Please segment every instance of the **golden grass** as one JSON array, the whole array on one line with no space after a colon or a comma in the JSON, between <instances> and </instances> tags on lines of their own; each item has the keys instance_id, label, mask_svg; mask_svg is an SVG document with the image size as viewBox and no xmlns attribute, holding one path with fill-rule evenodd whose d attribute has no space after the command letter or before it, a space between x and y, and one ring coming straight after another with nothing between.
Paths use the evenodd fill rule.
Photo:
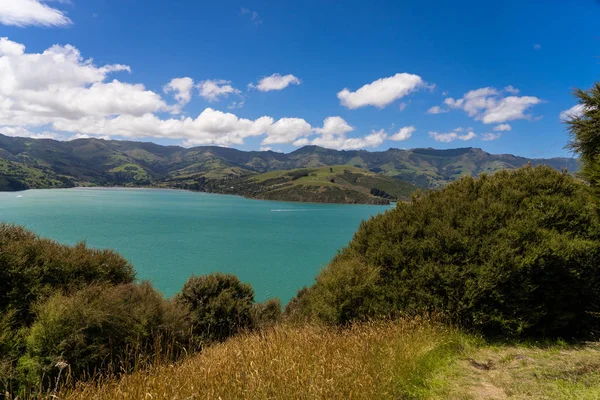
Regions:
<instances>
[{"instance_id":1,"label":"golden grass","mask_svg":"<svg viewBox=\"0 0 600 400\"><path fill-rule=\"evenodd\" d=\"M116 380L82 385L70 393L64 393L58 398L69 399L302 399L355 399L422 398L429 390L427 378L455 357L465 337L454 330L422 319L405 319L392 322L374 322L355 325L343 330L313 325L298 326L280 325L259 333L244 334L210 347L177 365L165 365L128 375Z\"/></svg>"}]
</instances>

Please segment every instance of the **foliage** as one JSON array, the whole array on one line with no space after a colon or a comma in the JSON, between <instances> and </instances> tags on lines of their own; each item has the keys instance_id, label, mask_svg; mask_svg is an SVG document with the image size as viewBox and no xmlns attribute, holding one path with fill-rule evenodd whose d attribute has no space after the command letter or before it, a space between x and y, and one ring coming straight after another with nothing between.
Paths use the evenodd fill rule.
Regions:
<instances>
[{"instance_id":1,"label":"foliage","mask_svg":"<svg viewBox=\"0 0 600 400\"><path fill-rule=\"evenodd\" d=\"M189 307L194 334L199 338L207 342L223 340L242 330L252 328L252 320L251 311L254 300L254 292L251 286L240 282L236 275L216 273L208 275L190 277L183 287L181 292L176 297L177 302Z\"/></svg>"},{"instance_id":2,"label":"foliage","mask_svg":"<svg viewBox=\"0 0 600 400\"><path fill-rule=\"evenodd\" d=\"M50 240L40 238L26 229L0 222L0 314L10 309L17 313L16 317L24 326L32 321L31 306L35 303L58 291L72 291L80 289L90 284L103 282L112 284L129 283L135 279L135 273L130 263L114 251L90 249L82 243L72 246L66 246Z\"/></svg>"},{"instance_id":3,"label":"foliage","mask_svg":"<svg viewBox=\"0 0 600 400\"><path fill-rule=\"evenodd\" d=\"M260 303L254 303L250 311L251 312L252 326L257 329L262 329L271 327L280 321L282 316L281 303L278 298L273 298Z\"/></svg>"},{"instance_id":4,"label":"foliage","mask_svg":"<svg viewBox=\"0 0 600 400\"><path fill-rule=\"evenodd\" d=\"M177 358L190 341L185 309L176 308L162 297L150 284L145 282L141 284L105 285L94 285L68 296L57 293L35 307L36 317L27 337L26 353L19 361L19 368L24 377L24 381L32 387L40 386L48 388L53 386L61 370L60 365L68 366L69 378L78 379L104 373L116 374L129 371L152 362L155 357Z\"/></svg>"},{"instance_id":5,"label":"foliage","mask_svg":"<svg viewBox=\"0 0 600 400\"><path fill-rule=\"evenodd\" d=\"M361 224L349 246L320 274L315 283L298 302L303 305L303 312L326 321L344 323L351 319L377 314L419 313L430 310L441 311L455 322L491 335L543 335L588 336L600 330L600 222L585 185L568 175L545 167L527 167L513 171L505 171L477 179L466 177L439 191L415 195L411 203L399 203L396 208Z\"/></svg>"},{"instance_id":6,"label":"foliage","mask_svg":"<svg viewBox=\"0 0 600 400\"><path fill-rule=\"evenodd\" d=\"M581 108L581 114L576 113L570 116L567 122L572 139L569 144L569 148L579 154L582 163L580 174L584 178L590 183L597 197L600 197L600 81L590 89L586 91L579 89L575 90L574 94L577 99Z\"/></svg>"}]
</instances>

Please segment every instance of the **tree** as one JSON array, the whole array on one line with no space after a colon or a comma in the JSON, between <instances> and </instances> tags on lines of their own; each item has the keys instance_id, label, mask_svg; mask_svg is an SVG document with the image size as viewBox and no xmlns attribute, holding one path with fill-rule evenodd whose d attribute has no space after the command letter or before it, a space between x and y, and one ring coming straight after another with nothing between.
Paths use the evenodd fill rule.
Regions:
<instances>
[{"instance_id":1,"label":"tree","mask_svg":"<svg viewBox=\"0 0 600 400\"><path fill-rule=\"evenodd\" d=\"M254 302L254 293L252 287L248 284L241 283L235 275L229 274L216 273L202 276L192 276L184 285L180 294L176 296L176 301L186 305L190 309L194 335L202 340L209 341L216 341L223 340L241 330L251 328L252 324L251 308Z\"/></svg>"},{"instance_id":2,"label":"tree","mask_svg":"<svg viewBox=\"0 0 600 400\"><path fill-rule=\"evenodd\" d=\"M578 100L578 110L569 115L567 122L572 139L567 147L572 150L580 156L581 162L581 169L580 174L591 186L593 191L597 198L600 198L600 82L597 82L592 88L586 91L579 89L575 90L574 95Z\"/></svg>"},{"instance_id":3,"label":"tree","mask_svg":"<svg viewBox=\"0 0 600 400\"><path fill-rule=\"evenodd\" d=\"M349 245L320 273L312 287L301 293L286 312L323 321L344 324L352 320L383 316L415 314L431 311L443 312L453 323L494 336L536 336L591 337L600 331L600 216L590 199L589 187L579 180L545 166L527 167L512 171L503 171L476 179L466 176L441 190L416 194L410 203L399 203L395 208L362 223Z\"/></svg>"}]
</instances>

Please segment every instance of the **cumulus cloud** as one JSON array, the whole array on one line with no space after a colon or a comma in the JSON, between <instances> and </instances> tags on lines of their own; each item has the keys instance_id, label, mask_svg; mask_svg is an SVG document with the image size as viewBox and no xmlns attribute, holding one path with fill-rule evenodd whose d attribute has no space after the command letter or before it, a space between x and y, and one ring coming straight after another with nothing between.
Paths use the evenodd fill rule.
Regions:
<instances>
[{"instance_id":1,"label":"cumulus cloud","mask_svg":"<svg viewBox=\"0 0 600 400\"><path fill-rule=\"evenodd\" d=\"M401 128L397 133L389 137L389 140L398 141L403 141L409 139L416 130L417 129L413 126L408 126Z\"/></svg>"},{"instance_id":2,"label":"cumulus cloud","mask_svg":"<svg viewBox=\"0 0 600 400\"><path fill-rule=\"evenodd\" d=\"M2 0L0 3L0 24L22 27L29 26L43 26L47 27L54 26L66 26L72 24L72 21L66 16L64 12L44 4L38 0Z\"/></svg>"},{"instance_id":3,"label":"cumulus cloud","mask_svg":"<svg viewBox=\"0 0 600 400\"><path fill-rule=\"evenodd\" d=\"M493 128L494 131L509 131L512 129L511 125L507 124L500 124Z\"/></svg>"},{"instance_id":4,"label":"cumulus cloud","mask_svg":"<svg viewBox=\"0 0 600 400\"><path fill-rule=\"evenodd\" d=\"M201 96L210 102L215 102L221 97L227 97L231 94L236 94L240 95L241 91L231 86L231 81L223 80L206 80L198 83L196 86L198 89Z\"/></svg>"},{"instance_id":5,"label":"cumulus cloud","mask_svg":"<svg viewBox=\"0 0 600 400\"><path fill-rule=\"evenodd\" d=\"M262 142L263 145L274 144L281 144L292 143L300 137L308 136L312 134L312 126L303 119L299 118L281 118L267 129L267 135Z\"/></svg>"},{"instance_id":6,"label":"cumulus cloud","mask_svg":"<svg viewBox=\"0 0 600 400\"><path fill-rule=\"evenodd\" d=\"M361 137L346 137L354 128L339 116L325 118L322 126L314 128L302 118L283 118L276 120L268 115L254 119L241 118L232 113L207 108L195 117L173 116L169 118L161 117L164 112L176 112L190 101L195 87L208 99L215 99L240 92L227 81L204 81L197 84L189 77L174 78L161 89L165 94L174 97L171 101L137 83L125 83L112 76L117 73L132 73L129 66L118 64L97 65L90 59L83 58L78 49L69 45L55 45L40 53L28 53L22 44L2 38L0 42L0 132L7 135L67 140L87 137L162 138L180 140L184 146L209 145L229 146L242 144L249 137L261 137L263 146L267 147L273 144L291 144L298 145L313 144L342 149L353 149L379 146L389 136L382 129ZM401 130L396 135L407 135L407 130Z\"/></svg>"},{"instance_id":7,"label":"cumulus cloud","mask_svg":"<svg viewBox=\"0 0 600 400\"><path fill-rule=\"evenodd\" d=\"M567 110L562 111L560 114L560 119L563 121L567 121L573 118L578 118L582 116L584 111L584 106L580 104L577 104Z\"/></svg>"},{"instance_id":8,"label":"cumulus cloud","mask_svg":"<svg viewBox=\"0 0 600 400\"><path fill-rule=\"evenodd\" d=\"M277 91L282 90L286 88L290 85L299 85L301 82L301 80L295 76L291 74L285 75L283 76L277 73L270 76L262 78L256 85L252 84L248 84L249 88L256 88L257 90L265 92L270 91Z\"/></svg>"},{"instance_id":9,"label":"cumulus cloud","mask_svg":"<svg viewBox=\"0 0 600 400\"><path fill-rule=\"evenodd\" d=\"M163 90L165 94L173 93L173 96L178 103L181 108L191 101L192 91L194 84L193 78L185 77L182 78L175 78L171 80L168 84L164 86Z\"/></svg>"},{"instance_id":10,"label":"cumulus cloud","mask_svg":"<svg viewBox=\"0 0 600 400\"><path fill-rule=\"evenodd\" d=\"M504 97L501 92L492 87L486 87L467 92L461 99L447 98L443 103L450 108L462 109L470 116L487 124L502 123L507 121L523 119L531 119L531 115L525 113L526 111L533 106L542 102L539 98L531 96L510 96ZM517 90L510 86L511 90Z\"/></svg>"},{"instance_id":11,"label":"cumulus cloud","mask_svg":"<svg viewBox=\"0 0 600 400\"><path fill-rule=\"evenodd\" d=\"M315 132L325 135L343 135L350 132L354 130L344 119L338 116L329 117L324 120L323 128L316 128Z\"/></svg>"},{"instance_id":12,"label":"cumulus cloud","mask_svg":"<svg viewBox=\"0 0 600 400\"><path fill-rule=\"evenodd\" d=\"M521 91L520 90L516 88L511 85L504 87L504 89L505 91L511 94L517 94Z\"/></svg>"},{"instance_id":13,"label":"cumulus cloud","mask_svg":"<svg viewBox=\"0 0 600 400\"><path fill-rule=\"evenodd\" d=\"M459 140L468 141L478 136L474 132L470 131L466 133L462 134L463 129L458 128L451 132L447 133L442 133L434 132L430 131L429 134L435 141L447 143L452 141Z\"/></svg>"},{"instance_id":14,"label":"cumulus cloud","mask_svg":"<svg viewBox=\"0 0 600 400\"><path fill-rule=\"evenodd\" d=\"M483 141L492 141L497 139L500 138L501 134L497 133L484 133L481 138L482 138Z\"/></svg>"},{"instance_id":15,"label":"cumulus cloud","mask_svg":"<svg viewBox=\"0 0 600 400\"><path fill-rule=\"evenodd\" d=\"M392 77L382 78L365 85L353 92L346 88L339 92L337 95L342 105L350 109L354 109L366 106L374 106L379 108L383 108L393 102L421 88L427 86L419 75L404 73L398 73Z\"/></svg>"},{"instance_id":16,"label":"cumulus cloud","mask_svg":"<svg viewBox=\"0 0 600 400\"><path fill-rule=\"evenodd\" d=\"M407 103L405 102L401 102L398 107L400 111L404 111L406 109L407 105Z\"/></svg>"},{"instance_id":17,"label":"cumulus cloud","mask_svg":"<svg viewBox=\"0 0 600 400\"><path fill-rule=\"evenodd\" d=\"M439 106L434 106L430 108L427 111L428 114L439 114L448 112L449 110L445 108L443 108Z\"/></svg>"},{"instance_id":18,"label":"cumulus cloud","mask_svg":"<svg viewBox=\"0 0 600 400\"><path fill-rule=\"evenodd\" d=\"M376 131L372 131L370 134L363 137L348 138L344 135L324 135L316 138L311 141L311 144L329 148L345 150L349 150L374 147L381 145L387 139L387 133L383 130Z\"/></svg>"}]
</instances>

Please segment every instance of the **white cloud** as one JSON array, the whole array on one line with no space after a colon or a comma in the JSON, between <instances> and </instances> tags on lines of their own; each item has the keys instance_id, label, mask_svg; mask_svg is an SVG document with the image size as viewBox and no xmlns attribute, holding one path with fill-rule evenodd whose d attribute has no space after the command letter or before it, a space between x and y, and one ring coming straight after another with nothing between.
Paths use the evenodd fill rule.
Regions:
<instances>
[{"instance_id":1,"label":"white cloud","mask_svg":"<svg viewBox=\"0 0 600 400\"><path fill-rule=\"evenodd\" d=\"M517 94L521 91L520 90L516 88L511 85L504 87L504 91L505 91L511 94Z\"/></svg>"},{"instance_id":2,"label":"white cloud","mask_svg":"<svg viewBox=\"0 0 600 400\"><path fill-rule=\"evenodd\" d=\"M94 138L106 140L110 140L111 139L110 136L106 135L97 136L93 136L86 134L79 134L79 133L66 138L66 140L71 141L69 140L85 139Z\"/></svg>"},{"instance_id":3,"label":"white cloud","mask_svg":"<svg viewBox=\"0 0 600 400\"><path fill-rule=\"evenodd\" d=\"M362 137L352 138L348 138L344 135L324 135L316 138L311 141L311 144L329 148L345 150L349 150L373 147L376 147L380 145L386 140L387 135L383 129L378 131L372 131L371 134Z\"/></svg>"},{"instance_id":4,"label":"white cloud","mask_svg":"<svg viewBox=\"0 0 600 400\"><path fill-rule=\"evenodd\" d=\"M285 75L283 76L277 73L270 76L262 78L257 85L251 84L247 85L251 88L255 88L259 90L264 92L271 91L277 91L282 90L293 84L298 86L301 82L301 80L295 76L291 74Z\"/></svg>"},{"instance_id":5,"label":"white cloud","mask_svg":"<svg viewBox=\"0 0 600 400\"><path fill-rule=\"evenodd\" d=\"M561 112L560 115L560 119L563 121L567 121L573 118L577 118L582 116L584 111L584 106L580 104L577 104L569 109Z\"/></svg>"},{"instance_id":6,"label":"white cloud","mask_svg":"<svg viewBox=\"0 0 600 400\"><path fill-rule=\"evenodd\" d=\"M434 106L430 108L427 111L428 114L439 114L448 112L450 110L441 107L439 106Z\"/></svg>"},{"instance_id":7,"label":"white cloud","mask_svg":"<svg viewBox=\"0 0 600 400\"><path fill-rule=\"evenodd\" d=\"M398 107L400 111L404 111L406 109L407 105L407 103L405 102L401 102Z\"/></svg>"},{"instance_id":8,"label":"white cloud","mask_svg":"<svg viewBox=\"0 0 600 400\"><path fill-rule=\"evenodd\" d=\"M417 75L405 73L398 73L392 77L382 78L363 86L354 92L346 88L339 92L337 96L340 100L342 105L350 109L354 109L370 105L375 107L382 108L399 99L425 86L423 80Z\"/></svg>"},{"instance_id":9,"label":"white cloud","mask_svg":"<svg viewBox=\"0 0 600 400\"><path fill-rule=\"evenodd\" d=\"M72 21L66 16L64 12L41 3L39 0L2 0L0 3L0 24L22 27L29 26L64 26L72 24Z\"/></svg>"},{"instance_id":10,"label":"white cloud","mask_svg":"<svg viewBox=\"0 0 600 400\"><path fill-rule=\"evenodd\" d=\"M417 129L413 126L408 126L401 128L397 133L389 137L389 140L398 141L403 141L409 139L416 130Z\"/></svg>"},{"instance_id":11,"label":"white cloud","mask_svg":"<svg viewBox=\"0 0 600 400\"><path fill-rule=\"evenodd\" d=\"M302 138L293 142L293 145L297 147L300 147L305 146L310 144L312 142L308 139L306 138Z\"/></svg>"},{"instance_id":12,"label":"white cloud","mask_svg":"<svg viewBox=\"0 0 600 400\"><path fill-rule=\"evenodd\" d=\"M281 118L267 129L267 136L263 139L262 144L266 145L271 144L279 144L292 143L300 137L304 137L312 134L313 130L310 124L303 119L299 118Z\"/></svg>"},{"instance_id":13,"label":"white cloud","mask_svg":"<svg viewBox=\"0 0 600 400\"><path fill-rule=\"evenodd\" d=\"M11 41L6 37L0 37L0 56L19 56L23 54L25 50L25 46L21 44Z\"/></svg>"},{"instance_id":14,"label":"white cloud","mask_svg":"<svg viewBox=\"0 0 600 400\"><path fill-rule=\"evenodd\" d=\"M188 77L184 77L182 78L175 78L171 80L168 84L164 86L163 91L167 94L172 92L175 99L179 104L180 107L183 107L191 101L192 89L194 85L194 81Z\"/></svg>"},{"instance_id":15,"label":"white cloud","mask_svg":"<svg viewBox=\"0 0 600 400\"><path fill-rule=\"evenodd\" d=\"M272 147L267 146L265 147L261 146L260 149L260 151L272 151Z\"/></svg>"},{"instance_id":16,"label":"white cloud","mask_svg":"<svg viewBox=\"0 0 600 400\"><path fill-rule=\"evenodd\" d=\"M462 131L462 129L456 129L452 132L446 133L431 132L430 130L429 134L435 141L447 143L456 140L460 140L467 141L472 139L478 136L474 132L470 131L470 132L464 134L460 134Z\"/></svg>"},{"instance_id":17,"label":"white cloud","mask_svg":"<svg viewBox=\"0 0 600 400\"><path fill-rule=\"evenodd\" d=\"M501 93L496 89L491 87L487 87L467 92L461 99L447 98L443 103L452 108L458 108L464 110L470 116L482 121L485 124L502 123L507 121L523 119L531 119L531 116L524 113L531 107L542 102L539 98L531 96L511 96L503 97Z\"/></svg>"},{"instance_id":18,"label":"white cloud","mask_svg":"<svg viewBox=\"0 0 600 400\"><path fill-rule=\"evenodd\" d=\"M511 125L507 124L500 124L493 128L494 131L509 131L512 129Z\"/></svg>"},{"instance_id":19,"label":"white cloud","mask_svg":"<svg viewBox=\"0 0 600 400\"><path fill-rule=\"evenodd\" d=\"M58 120L53 123L54 128L61 131L85 133L92 135L108 135L135 138L149 137L160 138L185 139L186 146L213 144L225 146L243 144L245 138L265 134L274 121L271 117L264 116L254 120L240 118L233 114L207 108L195 119L191 118L169 119L163 120L152 114L146 114L142 116L122 115L112 118L97 118L89 117L76 120Z\"/></svg>"},{"instance_id":20,"label":"white cloud","mask_svg":"<svg viewBox=\"0 0 600 400\"><path fill-rule=\"evenodd\" d=\"M541 48L541 44L533 44L533 48L536 50L540 50Z\"/></svg>"},{"instance_id":21,"label":"white cloud","mask_svg":"<svg viewBox=\"0 0 600 400\"><path fill-rule=\"evenodd\" d=\"M485 141L492 141L497 139L501 137L501 134L491 133L484 133L482 136L482 140Z\"/></svg>"},{"instance_id":22,"label":"white cloud","mask_svg":"<svg viewBox=\"0 0 600 400\"><path fill-rule=\"evenodd\" d=\"M231 86L231 81L223 80L206 80L198 83L196 86L198 89L201 96L210 102L216 101L221 97L227 97L231 94L241 94L240 90L236 89Z\"/></svg>"},{"instance_id":23,"label":"white cloud","mask_svg":"<svg viewBox=\"0 0 600 400\"><path fill-rule=\"evenodd\" d=\"M347 122L342 118L338 116L328 117L324 120L323 128L316 128L315 132L325 135L343 135L350 132L354 130L354 128L347 124Z\"/></svg>"},{"instance_id":24,"label":"white cloud","mask_svg":"<svg viewBox=\"0 0 600 400\"><path fill-rule=\"evenodd\" d=\"M15 127L5 126L0 128L0 134L7 136L14 137L19 137L39 139L61 139L60 135L54 132L32 132L25 128L21 127Z\"/></svg>"}]
</instances>

